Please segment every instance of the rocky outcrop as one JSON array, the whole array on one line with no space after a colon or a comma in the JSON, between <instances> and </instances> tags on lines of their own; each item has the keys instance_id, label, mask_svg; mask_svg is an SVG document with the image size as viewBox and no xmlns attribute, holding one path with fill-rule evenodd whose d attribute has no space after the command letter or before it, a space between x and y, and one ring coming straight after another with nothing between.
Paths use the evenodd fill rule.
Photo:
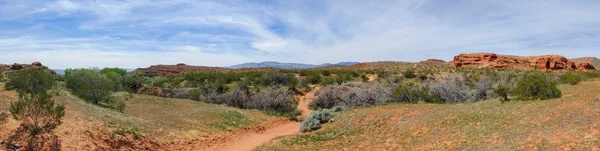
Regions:
<instances>
[{"instance_id":1,"label":"rocky outcrop","mask_svg":"<svg viewBox=\"0 0 600 151\"><path fill-rule=\"evenodd\" d=\"M43 69L47 70L52 71L53 74L55 72L51 70L48 67L44 66L40 62L36 61L31 64L23 64L15 63L11 65L1 64L0 65L0 72L14 71L19 70L34 68Z\"/></svg>"},{"instance_id":2,"label":"rocky outcrop","mask_svg":"<svg viewBox=\"0 0 600 151\"><path fill-rule=\"evenodd\" d=\"M492 53L474 53L470 54L461 54L454 57L453 61L450 62L450 65L457 67L485 68L489 67L509 69L532 70L554 71L557 70L574 70L583 71L592 70L596 69L591 65L593 64L583 62L579 63L573 62L562 56L558 55L530 56L526 57L518 56L514 56L500 55Z\"/></svg>"},{"instance_id":3,"label":"rocky outcrop","mask_svg":"<svg viewBox=\"0 0 600 151\"><path fill-rule=\"evenodd\" d=\"M579 58L569 59L572 61L576 63L577 64L590 64L596 69L600 69L600 59L599 59L595 57L582 57L584 58Z\"/></svg>"}]
</instances>

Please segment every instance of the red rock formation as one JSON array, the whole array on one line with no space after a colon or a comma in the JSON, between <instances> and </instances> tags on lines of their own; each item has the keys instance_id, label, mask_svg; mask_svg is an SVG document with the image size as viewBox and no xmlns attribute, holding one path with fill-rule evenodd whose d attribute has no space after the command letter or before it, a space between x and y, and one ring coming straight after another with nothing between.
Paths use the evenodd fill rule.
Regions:
<instances>
[{"instance_id":1,"label":"red rock formation","mask_svg":"<svg viewBox=\"0 0 600 151\"><path fill-rule=\"evenodd\" d=\"M537 69L546 71L563 70L580 70L578 71L595 70L591 63L575 63L569 60L562 56L556 55L534 56L529 57L511 56L500 55L492 53L473 53L471 54L462 54L455 56L453 61L449 63L456 67L466 67L483 68L490 67L510 69L532 70Z\"/></svg>"}]
</instances>

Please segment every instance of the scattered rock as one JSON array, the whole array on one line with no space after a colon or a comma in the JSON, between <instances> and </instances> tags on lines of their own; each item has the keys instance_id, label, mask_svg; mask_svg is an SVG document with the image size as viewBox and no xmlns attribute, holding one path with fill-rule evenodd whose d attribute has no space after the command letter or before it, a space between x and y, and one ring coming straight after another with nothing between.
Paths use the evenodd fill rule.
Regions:
<instances>
[{"instance_id":1,"label":"scattered rock","mask_svg":"<svg viewBox=\"0 0 600 151\"><path fill-rule=\"evenodd\" d=\"M598 100L596 101L599 101L600 103L600 97L596 99Z\"/></svg>"}]
</instances>

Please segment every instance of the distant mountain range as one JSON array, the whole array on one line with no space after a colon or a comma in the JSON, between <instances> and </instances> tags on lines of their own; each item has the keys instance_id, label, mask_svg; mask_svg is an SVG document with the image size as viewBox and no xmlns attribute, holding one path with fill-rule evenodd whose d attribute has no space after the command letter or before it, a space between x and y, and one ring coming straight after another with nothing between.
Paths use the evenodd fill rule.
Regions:
<instances>
[{"instance_id":1,"label":"distant mountain range","mask_svg":"<svg viewBox=\"0 0 600 151\"><path fill-rule=\"evenodd\" d=\"M235 69L244 68L269 68L290 69L305 69L322 67L331 66L350 66L358 63L360 62L342 62L334 64L329 63L317 65L312 64L292 63L285 63L270 61L266 62L255 63L255 62L241 64L230 66L228 67L231 68Z\"/></svg>"}]
</instances>

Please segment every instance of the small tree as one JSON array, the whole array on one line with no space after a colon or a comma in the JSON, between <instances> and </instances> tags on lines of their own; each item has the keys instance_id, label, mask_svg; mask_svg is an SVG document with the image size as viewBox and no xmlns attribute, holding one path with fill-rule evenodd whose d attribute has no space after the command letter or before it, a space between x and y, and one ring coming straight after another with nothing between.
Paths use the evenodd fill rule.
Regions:
<instances>
[{"instance_id":1,"label":"small tree","mask_svg":"<svg viewBox=\"0 0 600 151\"><path fill-rule=\"evenodd\" d=\"M10 111L14 119L22 121L23 128L29 130L31 135L34 136L43 132L48 132L52 130L62 123L61 119L65 114L63 106L54 102L51 98L52 97L47 91L51 89L55 84L55 77L46 71L37 69L28 69L14 73L9 77L9 81L6 85L6 90L15 90L19 95L18 101L10 103Z\"/></svg>"},{"instance_id":2,"label":"small tree","mask_svg":"<svg viewBox=\"0 0 600 151\"><path fill-rule=\"evenodd\" d=\"M97 105L102 105L109 106L112 102L113 85L114 85L113 81L104 75L98 74L91 70L87 69L76 69L66 76L67 87L73 92L73 94L85 100Z\"/></svg>"}]
</instances>

